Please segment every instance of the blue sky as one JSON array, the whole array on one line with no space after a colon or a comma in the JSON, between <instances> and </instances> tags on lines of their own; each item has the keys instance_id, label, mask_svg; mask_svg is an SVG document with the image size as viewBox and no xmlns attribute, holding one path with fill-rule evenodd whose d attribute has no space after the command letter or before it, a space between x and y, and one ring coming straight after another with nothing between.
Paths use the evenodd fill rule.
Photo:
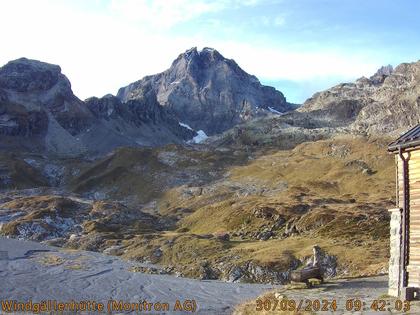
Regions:
<instances>
[{"instance_id":1,"label":"blue sky","mask_svg":"<svg viewBox=\"0 0 420 315\"><path fill-rule=\"evenodd\" d=\"M57 0L1 0L0 4L2 37L1 64L23 56L59 64L71 81L74 92L83 99L93 95L100 96L109 93L115 94L118 88L144 76L165 70L180 53L194 46L215 48L226 57L235 59L244 70L257 76L261 82L274 86L283 92L289 101L301 103L315 92L344 81L351 81L362 76L370 76L382 65L417 61L420 57L420 1L412 0L393 1L359 0L203 0L92 0L88 1L78 0L69 1Z\"/></svg>"}]
</instances>

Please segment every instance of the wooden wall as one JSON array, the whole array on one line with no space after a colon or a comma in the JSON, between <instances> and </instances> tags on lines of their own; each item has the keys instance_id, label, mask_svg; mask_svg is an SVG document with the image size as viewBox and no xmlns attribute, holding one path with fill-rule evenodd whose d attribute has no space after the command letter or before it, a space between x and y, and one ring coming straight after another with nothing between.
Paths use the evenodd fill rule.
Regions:
<instances>
[{"instance_id":1,"label":"wooden wall","mask_svg":"<svg viewBox=\"0 0 420 315\"><path fill-rule=\"evenodd\" d=\"M406 270L409 272L408 279L408 286L420 287L420 150L410 151L409 168L409 181L410 203L409 217L410 223L409 229L410 233L409 242L409 263ZM402 163L397 154L398 165L397 169L398 185L398 190L397 201L400 208L402 208L404 203L403 188Z\"/></svg>"}]
</instances>

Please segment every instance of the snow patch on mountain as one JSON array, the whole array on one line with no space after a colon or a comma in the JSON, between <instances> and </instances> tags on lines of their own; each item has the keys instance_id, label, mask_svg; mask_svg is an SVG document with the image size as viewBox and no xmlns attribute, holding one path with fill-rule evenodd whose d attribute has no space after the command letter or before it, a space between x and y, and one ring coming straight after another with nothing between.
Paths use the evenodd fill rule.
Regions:
<instances>
[{"instance_id":1,"label":"snow patch on mountain","mask_svg":"<svg viewBox=\"0 0 420 315\"><path fill-rule=\"evenodd\" d=\"M192 140L192 142L197 144L202 142L208 138L208 137L204 131L203 130L199 130L198 132L197 130L197 136L195 136Z\"/></svg>"},{"instance_id":2,"label":"snow patch on mountain","mask_svg":"<svg viewBox=\"0 0 420 315\"><path fill-rule=\"evenodd\" d=\"M194 130L188 125L184 123L180 122L179 121L179 125L192 131Z\"/></svg>"},{"instance_id":3,"label":"snow patch on mountain","mask_svg":"<svg viewBox=\"0 0 420 315\"><path fill-rule=\"evenodd\" d=\"M271 107L268 107L269 111L276 114L280 114L281 116L282 113L278 111Z\"/></svg>"}]
</instances>

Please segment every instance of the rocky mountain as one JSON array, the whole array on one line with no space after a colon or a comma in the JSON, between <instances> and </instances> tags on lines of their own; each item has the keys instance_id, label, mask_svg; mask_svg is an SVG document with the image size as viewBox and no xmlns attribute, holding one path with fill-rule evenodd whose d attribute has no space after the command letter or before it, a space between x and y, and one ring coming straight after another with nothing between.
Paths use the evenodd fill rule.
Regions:
<instances>
[{"instance_id":1,"label":"rocky mountain","mask_svg":"<svg viewBox=\"0 0 420 315\"><path fill-rule=\"evenodd\" d=\"M338 126L347 126L351 132L373 135L385 134L394 136L406 130L410 126L420 123L420 61L417 62L401 64L394 69L390 66L382 67L370 78L363 77L352 83L343 83L322 92L317 93L307 100L298 111L309 114L313 117L321 118L327 121L332 122Z\"/></svg>"},{"instance_id":2,"label":"rocky mountain","mask_svg":"<svg viewBox=\"0 0 420 315\"><path fill-rule=\"evenodd\" d=\"M347 134L385 137L390 140L411 128L420 122L420 62L404 63L394 69L390 65L382 67L373 75L369 78L363 77L352 83L343 83L321 92L316 93L310 98L298 109L283 114L257 118L238 125L212 138L210 145L214 148L222 146L239 148L243 147L255 149L274 146L279 149L290 149L301 143L331 138L338 134Z\"/></svg>"},{"instance_id":3,"label":"rocky mountain","mask_svg":"<svg viewBox=\"0 0 420 315\"><path fill-rule=\"evenodd\" d=\"M147 76L140 80L120 89L117 95L120 100L125 101L141 98L145 90L149 90L156 95L159 104L172 110L184 122L196 130L203 130L206 134L213 135L224 131L242 122L247 121L255 117L267 114L267 112L284 112L296 108L293 104L288 103L282 93L271 87L263 86L255 76L249 74L242 70L234 60L225 58L217 51L209 47L199 51L194 47L179 55L168 70L155 75Z\"/></svg>"},{"instance_id":4,"label":"rocky mountain","mask_svg":"<svg viewBox=\"0 0 420 315\"><path fill-rule=\"evenodd\" d=\"M158 104L155 95L147 93L140 98L123 103L117 98L111 95L107 95L101 98L92 97L85 101L88 108L99 121L108 130L112 130L125 140L128 145L134 143L141 146L157 146L172 143L181 143L185 140L191 139L197 133L187 128L183 127L169 111ZM114 147L124 146L122 141L116 141Z\"/></svg>"},{"instance_id":5,"label":"rocky mountain","mask_svg":"<svg viewBox=\"0 0 420 315\"><path fill-rule=\"evenodd\" d=\"M333 272L329 276L358 276L386 273L389 233L389 208L395 205L393 194L395 185L394 159L387 152L388 137L419 122L419 63L403 64L394 69L388 66L380 69L372 77L338 85L309 99L302 108L282 113L294 107L279 92L261 85L256 78L247 74L234 62L207 48L199 52L195 48L180 55L169 70L143 79L119 91L118 96L93 97L83 102L72 94L70 83L58 66L21 58L0 68L0 235L35 240L68 248L94 250L148 264L158 264L160 270L180 276L241 282L286 283L292 270L305 266L310 261L314 244L325 250ZM178 144L200 136L193 129L212 135L229 128L200 146ZM84 152L108 153L94 158L69 157ZM44 152L66 154L65 158ZM160 146L171 141L176 144Z\"/></svg>"},{"instance_id":6,"label":"rocky mountain","mask_svg":"<svg viewBox=\"0 0 420 315\"><path fill-rule=\"evenodd\" d=\"M271 112L278 113L293 109L294 105L287 103L282 93L271 87L263 86L256 77L246 73L232 60L226 59L214 49L206 48L200 51L194 48L182 54L174 61L170 69L160 74L150 76L119 90L117 97L107 95L101 98L92 97L83 102L74 95L69 81L58 66L34 60L23 58L8 63L0 69L0 148L18 151L22 149L33 152L44 152L68 156L87 153L102 154L122 146L158 146L170 143L181 143L191 140L195 143L209 135L218 133L254 117L265 116Z\"/></svg>"},{"instance_id":7,"label":"rocky mountain","mask_svg":"<svg viewBox=\"0 0 420 315\"><path fill-rule=\"evenodd\" d=\"M10 62L0 69L0 148L54 153L68 155L77 155L85 152L98 153L107 152L119 146L158 145L169 143L180 143L185 140L191 139L196 133L181 126L171 113L158 104L154 95L146 93L134 101L123 103L116 98L107 96L101 99L93 98L84 103L73 94L69 81L58 66L38 61L23 58Z\"/></svg>"},{"instance_id":8,"label":"rocky mountain","mask_svg":"<svg viewBox=\"0 0 420 315\"><path fill-rule=\"evenodd\" d=\"M76 141L76 136L91 126L94 120L93 116L83 103L72 92L69 80L62 74L59 66L44 63L24 58L9 62L0 69L0 134L2 138L1 148L12 146L18 147L22 146L32 149L39 147L47 147L53 150L67 149L79 153L83 147Z\"/></svg>"}]
</instances>

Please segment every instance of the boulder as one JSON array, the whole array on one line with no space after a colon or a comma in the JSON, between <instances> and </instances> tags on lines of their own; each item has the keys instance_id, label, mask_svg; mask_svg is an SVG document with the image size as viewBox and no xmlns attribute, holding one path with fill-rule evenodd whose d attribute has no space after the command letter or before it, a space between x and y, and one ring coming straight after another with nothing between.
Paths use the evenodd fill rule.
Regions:
<instances>
[{"instance_id":1,"label":"boulder","mask_svg":"<svg viewBox=\"0 0 420 315\"><path fill-rule=\"evenodd\" d=\"M217 239L223 241L229 241L230 239L230 234L226 232L217 232L219 233L215 233L214 236Z\"/></svg>"},{"instance_id":2,"label":"boulder","mask_svg":"<svg viewBox=\"0 0 420 315\"><path fill-rule=\"evenodd\" d=\"M313 255L306 263L306 265L310 266L319 267L324 278L330 278L336 276L337 272L337 257L332 255L327 254L324 250L322 250L319 246L315 245L313 248Z\"/></svg>"}]
</instances>

